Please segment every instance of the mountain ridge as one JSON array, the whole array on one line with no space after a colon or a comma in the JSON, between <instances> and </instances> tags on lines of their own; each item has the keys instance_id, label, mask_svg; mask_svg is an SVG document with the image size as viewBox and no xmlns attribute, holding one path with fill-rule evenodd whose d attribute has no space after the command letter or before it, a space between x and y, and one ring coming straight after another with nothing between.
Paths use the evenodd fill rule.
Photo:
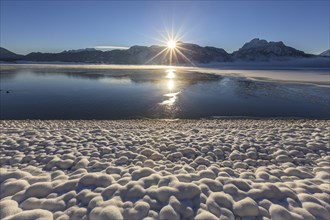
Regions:
<instances>
[{"instance_id":1,"label":"mountain ridge","mask_svg":"<svg viewBox=\"0 0 330 220\"><path fill-rule=\"evenodd\" d=\"M311 54L307 54L302 51L296 49L285 45L282 41L276 42L263 40L263 39L256 38L254 39L253 39L249 42L245 43L239 50L233 52L232 55L234 59L245 60L255 60L255 58L261 59L262 60L266 60L270 58L271 57L307 57L312 56Z\"/></svg>"},{"instance_id":2,"label":"mountain ridge","mask_svg":"<svg viewBox=\"0 0 330 220\"><path fill-rule=\"evenodd\" d=\"M224 49L210 46L201 46L196 44L179 42L177 43L180 50L183 55L177 52L177 56L173 56L172 64L185 64L190 62L203 64L218 62L253 61L261 61L284 60L292 58L301 58L316 57L317 55L308 54L304 52L285 45L282 41L277 42L262 40L264 39L255 38L246 43L240 48L232 53L228 53ZM95 63L118 64L169 64L169 56L164 53L158 56L157 55L167 47L156 45L148 46L143 46L135 45L127 49L121 50L117 49L109 51L103 51L93 48L89 48L74 50L66 50L59 53L49 53L33 52L26 55L20 55L12 52L4 48L0 47L0 60L7 61L14 61L19 60L40 62L74 62Z\"/></svg>"},{"instance_id":3,"label":"mountain ridge","mask_svg":"<svg viewBox=\"0 0 330 220\"><path fill-rule=\"evenodd\" d=\"M330 49L327 50L319 54L319 56L321 56L330 57Z\"/></svg>"},{"instance_id":4,"label":"mountain ridge","mask_svg":"<svg viewBox=\"0 0 330 220\"><path fill-rule=\"evenodd\" d=\"M0 59L1 61L3 57L7 60L9 61L14 60L18 60L22 58L23 56L24 55L20 55L6 49L2 47L0 47Z\"/></svg>"}]
</instances>

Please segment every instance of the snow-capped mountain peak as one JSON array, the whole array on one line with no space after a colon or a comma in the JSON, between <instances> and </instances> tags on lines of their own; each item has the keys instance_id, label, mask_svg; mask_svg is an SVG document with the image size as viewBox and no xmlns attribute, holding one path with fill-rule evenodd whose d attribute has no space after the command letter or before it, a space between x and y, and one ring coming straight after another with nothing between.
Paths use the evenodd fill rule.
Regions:
<instances>
[{"instance_id":1,"label":"snow-capped mountain peak","mask_svg":"<svg viewBox=\"0 0 330 220\"><path fill-rule=\"evenodd\" d=\"M245 60L265 60L274 59L282 57L303 57L308 55L303 52L295 49L291 47L285 45L282 41L276 42L263 40L263 39L256 38L246 43L237 51L236 51L232 54L234 59Z\"/></svg>"}]
</instances>

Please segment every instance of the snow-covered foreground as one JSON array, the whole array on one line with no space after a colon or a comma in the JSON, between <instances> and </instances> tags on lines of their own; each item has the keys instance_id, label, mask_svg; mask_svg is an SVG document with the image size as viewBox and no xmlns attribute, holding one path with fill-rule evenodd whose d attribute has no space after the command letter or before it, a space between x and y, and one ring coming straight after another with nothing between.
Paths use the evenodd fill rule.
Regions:
<instances>
[{"instance_id":1,"label":"snow-covered foreground","mask_svg":"<svg viewBox=\"0 0 330 220\"><path fill-rule=\"evenodd\" d=\"M0 142L1 184L0 218L4 220L11 219L139 219L238 219L245 217L264 219L330 219L330 149L329 144L330 120L238 120L185 120L171 121L149 120L119 121L2 121Z\"/></svg>"}]
</instances>

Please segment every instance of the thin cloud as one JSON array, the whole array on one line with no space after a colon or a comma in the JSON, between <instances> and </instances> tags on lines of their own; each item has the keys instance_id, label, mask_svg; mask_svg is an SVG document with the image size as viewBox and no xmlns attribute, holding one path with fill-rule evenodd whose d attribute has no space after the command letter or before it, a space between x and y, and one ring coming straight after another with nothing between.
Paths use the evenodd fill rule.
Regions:
<instances>
[{"instance_id":1,"label":"thin cloud","mask_svg":"<svg viewBox=\"0 0 330 220\"><path fill-rule=\"evenodd\" d=\"M129 49L129 47L121 46L97 46L94 48L99 49L108 49L106 50L113 49Z\"/></svg>"}]
</instances>

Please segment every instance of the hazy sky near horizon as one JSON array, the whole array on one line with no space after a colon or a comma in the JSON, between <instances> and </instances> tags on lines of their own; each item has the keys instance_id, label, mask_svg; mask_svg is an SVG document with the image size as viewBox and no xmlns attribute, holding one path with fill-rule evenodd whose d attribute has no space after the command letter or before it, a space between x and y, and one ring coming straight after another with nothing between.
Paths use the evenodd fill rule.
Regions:
<instances>
[{"instance_id":1,"label":"hazy sky near horizon","mask_svg":"<svg viewBox=\"0 0 330 220\"><path fill-rule=\"evenodd\" d=\"M320 1L202 1L68 1L11 1L1 0L0 19L0 45L16 53L25 54L35 51L46 52L58 52L69 49L90 48L98 46L110 46L127 47L135 45L146 45L161 44L162 35L173 28L174 33L182 37L183 42L195 43L204 46L213 46L224 48L228 53L238 49L246 42L254 38L260 38L272 41L282 41L287 45L311 53L320 53L329 48L330 4L328 0Z\"/></svg>"}]
</instances>

